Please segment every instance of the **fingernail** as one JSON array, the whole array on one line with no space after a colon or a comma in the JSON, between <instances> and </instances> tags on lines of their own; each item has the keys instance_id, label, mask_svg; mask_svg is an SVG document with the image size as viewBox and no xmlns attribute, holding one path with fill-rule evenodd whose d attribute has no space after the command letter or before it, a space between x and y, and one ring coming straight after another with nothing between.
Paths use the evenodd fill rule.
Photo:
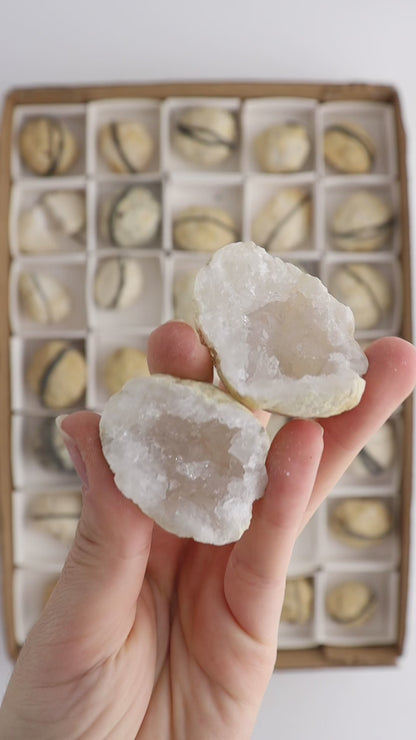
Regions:
<instances>
[{"instance_id":1,"label":"fingernail","mask_svg":"<svg viewBox=\"0 0 416 740\"><path fill-rule=\"evenodd\" d=\"M88 488L88 480L87 469L77 445L73 439L61 426L68 415L60 415L55 420L56 426L64 441L70 455L76 471L85 488Z\"/></svg>"}]
</instances>

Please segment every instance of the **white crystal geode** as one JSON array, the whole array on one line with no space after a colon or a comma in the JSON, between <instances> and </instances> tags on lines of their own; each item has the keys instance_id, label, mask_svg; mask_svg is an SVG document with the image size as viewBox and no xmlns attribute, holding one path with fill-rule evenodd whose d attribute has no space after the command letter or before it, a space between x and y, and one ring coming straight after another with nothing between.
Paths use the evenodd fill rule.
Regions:
<instances>
[{"instance_id":1,"label":"white crystal geode","mask_svg":"<svg viewBox=\"0 0 416 740\"><path fill-rule=\"evenodd\" d=\"M351 310L331 296L318 278L305 273L295 266L267 253L264 249L251 242L229 244L216 252L208 264L198 271L194 288L195 322L202 339L209 348L220 377L231 394L250 408L262 408L285 415L305 418L333 416L356 406L364 392L365 382L361 375L367 371L368 361L354 337L354 318Z\"/></svg>"},{"instance_id":2,"label":"white crystal geode","mask_svg":"<svg viewBox=\"0 0 416 740\"><path fill-rule=\"evenodd\" d=\"M136 378L128 382L121 391L106 402L100 422L100 434L104 455L115 476L115 481L121 492L164 529L183 537L191 537L198 541L221 545L237 540L250 524L253 501L262 496L267 480L265 461L269 446L268 435L255 417L246 409L218 388L202 382L182 380L166 375L155 375L145 378Z\"/></svg>"}]
</instances>

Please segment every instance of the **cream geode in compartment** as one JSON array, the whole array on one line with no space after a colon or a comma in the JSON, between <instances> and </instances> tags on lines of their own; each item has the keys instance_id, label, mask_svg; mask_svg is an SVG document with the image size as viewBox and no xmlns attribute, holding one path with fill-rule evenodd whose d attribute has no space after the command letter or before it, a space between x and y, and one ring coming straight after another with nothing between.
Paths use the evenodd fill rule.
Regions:
<instances>
[{"instance_id":1,"label":"cream geode in compartment","mask_svg":"<svg viewBox=\"0 0 416 740\"><path fill-rule=\"evenodd\" d=\"M75 162L79 154L76 140L71 131L63 122L55 118L45 116L39 117L26 120L22 126L19 136L19 144L20 154L24 163L32 173L42 176L50 176L64 174L70 169Z\"/></svg>"},{"instance_id":2,"label":"cream geode in compartment","mask_svg":"<svg viewBox=\"0 0 416 740\"><path fill-rule=\"evenodd\" d=\"M236 98L168 98L163 105L163 136L162 141L163 169L173 171L219 173L236 172L240 171L240 100Z\"/></svg>"},{"instance_id":3,"label":"cream geode in compartment","mask_svg":"<svg viewBox=\"0 0 416 740\"><path fill-rule=\"evenodd\" d=\"M236 223L230 214L224 209L211 206L198 206L194 205L186 208L175 215L173 226L173 237L175 246L184 250L213 252L238 238Z\"/></svg>"},{"instance_id":4,"label":"cream geode in compartment","mask_svg":"<svg viewBox=\"0 0 416 740\"><path fill-rule=\"evenodd\" d=\"M143 273L139 261L126 258L115 258L103 260L98 264L94 280L94 300L97 307L102 309L111 310L116 310L128 308L136 303L143 289Z\"/></svg>"},{"instance_id":5,"label":"cream geode in compartment","mask_svg":"<svg viewBox=\"0 0 416 740\"><path fill-rule=\"evenodd\" d=\"M398 533L398 513L399 503L395 492L386 496L382 489L367 490L350 486L342 495L333 493L325 503L321 513L320 550L322 561L329 567L341 570L347 567L362 568L378 571L397 567L400 561L400 541Z\"/></svg>"},{"instance_id":6,"label":"cream geode in compartment","mask_svg":"<svg viewBox=\"0 0 416 740\"><path fill-rule=\"evenodd\" d=\"M157 100L132 98L94 101L88 107L88 173L94 176L113 176L129 174L154 173L160 171L160 104Z\"/></svg>"},{"instance_id":7,"label":"cream geode in compartment","mask_svg":"<svg viewBox=\"0 0 416 740\"><path fill-rule=\"evenodd\" d=\"M196 278L194 293L197 329L210 351L219 374L229 392L251 408L263 408L290 416L309 417L334 415L353 407L359 402L365 386L362 376L367 370L368 362L354 338L354 323L351 311L333 298L318 278L306 274L294 266L268 254L264 249L252 243L238 243L227 246L215 253L208 265L200 270Z\"/></svg>"},{"instance_id":8,"label":"cream geode in compartment","mask_svg":"<svg viewBox=\"0 0 416 740\"><path fill-rule=\"evenodd\" d=\"M139 330L156 327L165 319L164 275L165 267L160 255L140 252L140 256L131 253L113 254L111 256L99 258L95 255L89 262L87 292L89 323L92 329L124 329Z\"/></svg>"},{"instance_id":9,"label":"cream geode in compartment","mask_svg":"<svg viewBox=\"0 0 416 740\"><path fill-rule=\"evenodd\" d=\"M199 166L211 168L220 164L229 157L237 145L238 130L235 116L228 110L222 108L198 106L200 107L191 107L181 112L176 118L172 143L178 152L187 160Z\"/></svg>"},{"instance_id":10,"label":"cream geode in compartment","mask_svg":"<svg viewBox=\"0 0 416 740\"><path fill-rule=\"evenodd\" d=\"M101 416L100 433L104 454L115 475L115 481L122 492L165 529L180 536L219 545L237 540L250 524L252 503L263 494L267 479L265 461L269 445L267 434L252 414L222 391L210 384L184 380L164 375L155 375L130 381L121 392L108 401Z\"/></svg>"},{"instance_id":11,"label":"cream geode in compartment","mask_svg":"<svg viewBox=\"0 0 416 740\"><path fill-rule=\"evenodd\" d=\"M331 244L337 249L347 251L359 252L379 250L390 240L395 222L395 217L391 206L386 200L381 198L376 193L361 189L353 192L340 204L333 214L329 227Z\"/></svg>"},{"instance_id":12,"label":"cream geode in compartment","mask_svg":"<svg viewBox=\"0 0 416 740\"><path fill-rule=\"evenodd\" d=\"M99 131L98 138L98 144L101 155L112 172L119 173L138 173L146 170L154 151L154 142L147 128L141 122L128 120L119 120L103 125Z\"/></svg>"},{"instance_id":13,"label":"cream geode in compartment","mask_svg":"<svg viewBox=\"0 0 416 740\"><path fill-rule=\"evenodd\" d=\"M318 127L320 131L322 151L322 168L326 175L340 175L371 174L395 176L397 169L397 160L393 112L392 106L380 103L339 101L321 105L318 109Z\"/></svg>"},{"instance_id":14,"label":"cream geode in compartment","mask_svg":"<svg viewBox=\"0 0 416 740\"><path fill-rule=\"evenodd\" d=\"M71 303L69 294L63 283L56 278L44 272L38 271L28 272L24 271L20 273L18 285L19 298L24 312L28 317L39 324L56 323L61 321L66 318L71 309Z\"/></svg>"},{"instance_id":15,"label":"cream geode in compartment","mask_svg":"<svg viewBox=\"0 0 416 740\"><path fill-rule=\"evenodd\" d=\"M391 533L393 526L393 517L391 508L387 502L382 499L374 497L368 498L350 497L332 503L329 513L329 525L331 533L334 537L350 547L362 549L370 548L381 543Z\"/></svg>"},{"instance_id":16,"label":"cream geode in compartment","mask_svg":"<svg viewBox=\"0 0 416 740\"><path fill-rule=\"evenodd\" d=\"M397 639L397 626L399 574L388 568L381 571L367 570L364 561L355 565L353 569L342 572L331 569L318 574L320 599L319 610L319 641L325 644L342 646L381 645L394 643Z\"/></svg>"},{"instance_id":17,"label":"cream geode in compartment","mask_svg":"<svg viewBox=\"0 0 416 740\"><path fill-rule=\"evenodd\" d=\"M242 118L243 140L243 166L245 171L275 173L291 173L314 170L314 133L315 126L314 119L316 102L312 100L283 98L271 98L269 99L246 100L243 105Z\"/></svg>"},{"instance_id":18,"label":"cream geode in compartment","mask_svg":"<svg viewBox=\"0 0 416 740\"><path fill-rule=\"evenodd\" d=\"M123 188L112 189L104 195L105 185L102 185L102 196L98 204L98 227L99 235L106 245L127 249L132 249L155 246L162 218L162 211L159 186L129 184Z\"/></svg>"},{"instance_id":19,"label":"cream geode in compartment","mask_svg":"<svg viewBox=\"0 0 416 740\"><path fill-rule=\"evenodd\" d=\"M124 346L112 352L106 359L103 369L103 382L109 394L118 393L129 380L139 377L145 377L150 374L147 363L147 355L142 351L134 347L128 346Z\"/></svg>"},{"instance_id":20,"label":"cream geode in compartment","mask_svg":"<svg viewBox=\"0 0 416 740\"><path fill-rule=\"evenodd\" d=\"M103 331L100 327L88 339L89 373L89 378L87 396L87 406L100 411L111 394L119 391L123 384L133 377L148 375L147 354L148 332L130 331L121 325L112 327L108 329L103 324Z\"/></svg>"},{"instance_id":21,"label":"cream geode in compartment","mask_svg":"<svg viewBox=\"0 0 416 740\"><path fill-rule=\"evenodd\" d=\"M45 417L26 414L22 415L17 413L12 416L11 433L11 452L13 484L17 489L34 488L41 490L50 487L59 487L71 486L77 478L70 456L55 423L55 417Z\"/></svg>"},{"instance_id":22,"label":"cream geode in compartment","mask_svg":"<svg viewBox=\"0 0 416 740\"><path fill-rule=\"evenodd\" d=\"M59 189L51 189L50 184L28 181L19 183L13 186L9 227L9 235L12 254L46 255L64 252L73 252L85 249L86 235L86 210L84 185L81 181L71 182L67 179L61 181Z\"/></svg>"},{"instance_id":23,"label":"cream geode in compartment","mask_svg":"<svg viewBox=\"0 0 416 740\"><path fill-rule=\"evenodd\" d=\"M204 181L199 174L191 183L189 178L176 175L168 184L166 192L166 216L169 227L167 247L193 252L212 252L228 243L236 240L236 236L242 233L243 189L240 178L231 175L208 178Z\"/></svg>"},{"instance_id":24,"label":"cream geode in compartment","mask_svg":"<svg viewBox=\"0 0 416 740\"><path fill-rule=\"evenodd\" d=\"M12 170L14 178L27 177L57 178L62 176L83 174L85 170L85 146L86 110L84 105L52 104L50 105L27 105L17 106L14 113L14 139L15 145L12 155Z\"/></svg>"},{"instance_id":25,"label":"cream geode in compartment","mask_svg":"<svg viewBox=\"0 0 416 740\"><path fill-rule=\"evenodd\" d=\"M388 271L388 263L347 262L341 265L334 266L329 275L327 284L329 290L338 301L350 307L353 313L357 331L381 329L389 330L397 319L397 306L398 296L394 295L393 282L394 276ZM392 313L395 308L396 313Z\"/></svg>"},{"instance_id":26,"label":"cream geode in compartment","mask_svg":"<svg viewBox=\"0 0 416 740\"><path fill-rule=\"evenodd\" d=\"M311 145L307 128L298 122L289 122L271 126L262 131L255 139L254 146L258 161L262 170L271 173L290 173L302 170L310 154Z\"/></svg>"},{"instance_id":27,"label":"cream geode in compartment","mask_svg":"<svg viewBox=\"0 0 416 740\"><path fill-rule=\"evenodd\" d=\"M252 223L252 237L254 241L272 253L291 251L307 244L311 228L312 213L311 206L311 194L309 190L298 188L282 188L269 200L262 210L258 212Z\"/></svg>"},{"instance_id":28,"label":"cream geode in compartment","mask_svg":"<svg viewBox=\"0 0 416 740\"><path fill-rule=\"evenodd\" d=\"M337 171L348 174L361 174L368 173L373 167L374 161L376 154L376 147L372 138L366 129L357 124L344 121L339 121L327 126L324 135L324 154L326 162Z\"/></svg>"},{"instance_id":29,"label":"cream geode in compartment","mask_svg":"<svg viewBox=\"0 0 416 740\"><path fill-rule=\"evenodd\" d=\"M86 325L85 285L86 269L84 259L75 257L65 259L52 257L46 261L33 258L15 260L10 270L10 290L9 295L10 319L14 332L26 335L44 333L55 333L62 330L75 331L83 330Z\"/></svg>"},{"instance_id":30,"label":"cream geode in compartment","mask_svg":"<svg viewBox=\"0 0 416 740\"><path fill-rule=\"evenodd\" d=\"M20 343L15 343L15 360L19 361L20 366L24 366L24 377L19 376L18 372L14 381L16 385L15 394L24 408L30 411L33 407L55 410L66 409L82 403L86 387L87 369L85 358L82 348L72 341L55 339L50 341L38 340L25 340L23 347ZM32 395L30 400L26 391L31 391ZM25 384L23 388L19 387L20 382ZM33 397L37 399L37 404L32 401Z\"/></svg>"},{"instance_id":31,"label":"cream geode in compartment","mask_svg":"<svg viewBox=\"0 0 416 740\"><path fill-rule=\"evenodd\" d=\"M364 624L372 618L377 607L377 596L375 591L366 583L362 581L349 580L341 583L328 591L326 597L326 610L329 618L338 624L349 628L358 627Z\"/></svg>"}]
</instances>

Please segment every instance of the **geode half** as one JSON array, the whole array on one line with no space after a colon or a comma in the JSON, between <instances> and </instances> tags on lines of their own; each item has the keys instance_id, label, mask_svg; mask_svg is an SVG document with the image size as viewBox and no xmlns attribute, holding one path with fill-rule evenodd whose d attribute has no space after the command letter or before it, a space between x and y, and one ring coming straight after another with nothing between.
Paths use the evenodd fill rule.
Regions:
<instances>
[{"instance_id":1,"label":"geode half","mask_svg":"<svg viewBox=\"0 0 416 740\"><path fill-rule=\"evenodd\" d=\"M358 405L366 384L361 376L368 368L367 358L354 338L354 321L352 311L334 298L318 278L305 273L295 266L267 253L263 248L249 242L231 244L217 251L208 264L200 269L195 279L194 294L197 328L203 341L209 348L219 375L231 394L250 408L260 408L286 415L306 418L333 416Z\"/></svg>"},{"instance_id":2,"label":"geode half","mask_svg":"<svg viewBox=\"0 0 416 740\"><path fill-rule=\"evenodd\" d=\"M115 476L115 481L121 492L164 529L182 537L190 537L198 541L219 545L237 540L250 524L253 502L262 496L267 480L265 461L269 446L268 436L256 417L221 390L209 384L162 375L154 375L147 378L136 378L128 382L121 391L106 402L100 422L100 433L103 452Z\"/></svg>"}]
</instances>

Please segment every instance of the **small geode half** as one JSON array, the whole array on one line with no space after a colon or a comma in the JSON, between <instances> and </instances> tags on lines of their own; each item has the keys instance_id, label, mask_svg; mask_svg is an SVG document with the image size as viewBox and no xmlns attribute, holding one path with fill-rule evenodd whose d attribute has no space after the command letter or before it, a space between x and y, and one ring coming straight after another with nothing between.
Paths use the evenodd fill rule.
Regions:
<instances>
[{"instance_id":1,"label":"small geode half","mask_svg":"<svg viewBox=\"0 0 416 740\"><path fill-rule=\"evenodd\" d=\"M265 461L269 446L268 436L259 422L250 412L219 389L209 384L162 375L154 375L147 378L136 378L127 383L121 391L109 399L104 408L100 423L100 434L104 454L115 475L115 482L124 495L139 505L140 509L166 530L183 537L191 537L197 541L220 545L237 540L250 524L253 502L262 496L267 480Z\"/></svg>"},{"instance_id":2,"label":"small geode half","mask_svg":"<svg viewBox=\"0 0 416 740\"><path fill-rule=\"evenodd\" d=\"M196 312L196 326L204 342L210 350L220 377L231 394L250 408L263 408L286 415L306 418L333 416L358 405L366 384L361 375L367 371L368 361L354 338L354 323L352 311L332 297L319 279L303 272L295 266L270 255L252 242L231 244L216 252L207 266L201 268L195 280L194 297Z\"/></svg>"}]
</instances>

